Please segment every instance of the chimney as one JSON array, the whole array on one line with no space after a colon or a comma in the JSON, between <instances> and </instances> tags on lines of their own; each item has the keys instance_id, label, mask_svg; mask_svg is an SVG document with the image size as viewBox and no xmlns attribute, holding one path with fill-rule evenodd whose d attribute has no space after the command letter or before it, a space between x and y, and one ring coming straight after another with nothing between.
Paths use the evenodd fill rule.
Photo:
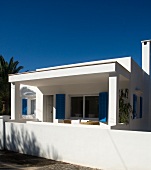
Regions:
<instances>
[{"instance_id":1,"label":"chimney","mask_svg":"<svg viewBox=\"0 0 151 170\"><path fill-rule=\"evenodd\" d=\"M151 62L151 52L150 54L151 46L151 40L143 40L145 41L141 41L142 45L142 69L149 75L151 75L151 64L150 66Z\"/></svg>"}]
</instances>

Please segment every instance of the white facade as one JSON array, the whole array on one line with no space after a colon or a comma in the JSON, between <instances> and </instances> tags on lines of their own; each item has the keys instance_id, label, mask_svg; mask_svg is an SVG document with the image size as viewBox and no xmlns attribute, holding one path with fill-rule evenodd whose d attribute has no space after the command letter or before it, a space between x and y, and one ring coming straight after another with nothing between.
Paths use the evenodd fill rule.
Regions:
<instances>
[{"instance_id":1,"label":"white facade","mask_svg":"<svg viewBox=\"0 0 151 170\"><path fill-rule=\"evenodd\" d=\"M5 149L23 153L81 165L96 168L100 168L106 170L149 170L151 166L151 149L150 145L151 139L151 126L151 103L150 58L150 40L142 41L142 68L130 57L119 58L115 59L98 61L39 69L34 72L30 72L12 75L9 76L9 82L11 82L11 120L8 120L8 117L0 117L0 149ZM119 108L120 90L128 90L127 100L132 107L133 111L130 115L128 124L119 123ZM99 123L99 125L82 125L81 123L89 121ZM67 124L63 123L63 119L68 122L72 124Z\"/></svg>"},{"instance_id":2,"label":"white facade","mask_svg":"<svg viewBox=\"0 0 151 170\"><path fill-rule=\"evenodd\" d=\"M117 129L142 130L151 130L151 121L150 98L150 87L151 89L150 80L150 40L146 41L142 41L142 67L141 69L131 57L127 57L107 60L90 62L47 68L42 69L38 69L34 72L30 72L12 75L9 76L9 80L12 84L11 93L12 97L11 102L12 102L11 109L11 119L18 120L22 119L22 100L23 98L27 99L27 116L28 119L31 114L31 106L31 99L36 100L35 108L33 117L30 118L35 118L43 122L59 122L56 113L56 94L65 94L65 115L64 119L72 119L70 120L80 119L81 121L88 120L99 120L99 117L93 117L91 113L87 115L87 98L93 96L99 96L100 93L107 92L108 94L108 111L106 121L104 124L110 128ZM130 114L130 121L128 125L123 124L119 124L119 89L129 89L129 102L133 107L133 97L134 93L137 97L139 103L140 101L140 96L143 100L142 109L142 118L136 117L132 119ZM75 97L81 97L75 102L82 100L81 108L83 108L82 115L78 113L73 118L72 111L72 99ZM136 110L136 114L139 115L140 110L140 106L138 103ZM25 94L21 93L23 88Z\"/></svg>"}]
</instances>

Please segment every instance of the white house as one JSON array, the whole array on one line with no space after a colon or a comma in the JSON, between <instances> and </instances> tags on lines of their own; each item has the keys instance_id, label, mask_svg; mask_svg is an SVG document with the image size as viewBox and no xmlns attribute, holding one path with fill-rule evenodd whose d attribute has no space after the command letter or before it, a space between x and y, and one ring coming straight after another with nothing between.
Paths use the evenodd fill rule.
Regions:
<instances>
[{"instance_id":1,"label":"white house","mask_svg":"<svg viewBox=\"0 0 151 170\"><path fill-rule=\"evenodd\" d=\"M142 41L142 68L130 57L121 58L75 64L39 69L33 72L29 72L12 75L9 75L9 82L11 82L11 120L6 116L0 116L0 149L6 149L23 153L71 163L96 168L107 170L150 170L151 164L151 102L150 59L150 52L151 40ZM128 92L123 100L125 104L129 104L133 111L129 113L129 124L119 123L121 116L121 95L123 91ZM84 125L80 122L93 123L99 125ZM64 123L69 121L71 124Z\"/></svg>"},{"instance_id":2,"label":"white house","mask_svg":"<svg viewBox=\"0 0 151 170\"><path fill-rule=\"evenodd\" d=\"M119 58L74 64L40 69L32 72L28 72L11 75L9 75L9 82L11 82L11 119L16 121L24 118L35 119L35 118L42 122L51 122L58 123L64 119L68 119L72 120L71 122L92 120L93 121L100 121L100 126L109 128L118 129L140 130L144 130L148 131L151 130L151 112L150 103L151 99L150 66L150 52L151 40L142 41L142 68L130 57ZM119 90L122 90L128 89L128 102L132 105L133 111L130 116L129 125L119 124Z\"/></svg>"}]
</instances>

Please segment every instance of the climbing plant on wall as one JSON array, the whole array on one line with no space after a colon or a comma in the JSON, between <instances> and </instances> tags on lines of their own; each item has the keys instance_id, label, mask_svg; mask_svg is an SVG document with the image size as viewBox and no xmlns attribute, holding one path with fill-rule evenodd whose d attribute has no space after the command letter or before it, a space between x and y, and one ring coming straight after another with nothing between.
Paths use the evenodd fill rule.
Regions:
<instances>
[{"instance_id":1,"label":"climbing plant on wall","mask_svg":"<svg viewBox=\"0 0 151 170\"><path fill-rule=\"evenodd\" d=\"M129 90L127 89L122 89L120 90L119 91L119 123L123 123L127 124L129 123L130 115L132 112L132 107L128 100L128 96Z\"/></svg>"}]
</instances>

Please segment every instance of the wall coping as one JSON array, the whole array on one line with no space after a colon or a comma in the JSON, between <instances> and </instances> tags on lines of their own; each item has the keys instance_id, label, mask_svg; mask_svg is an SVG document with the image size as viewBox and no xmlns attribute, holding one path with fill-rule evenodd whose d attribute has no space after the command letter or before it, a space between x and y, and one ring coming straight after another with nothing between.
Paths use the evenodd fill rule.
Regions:
<instances>
[{"instance_id":1,"label":"wall coping","mask_svg":"<svg viewBox=\"0 0 151 170\"><path fill-rule=\"evenodd\" d=\"M4 116L0 116L0 119L4 119L2 120L6 121L10 120L10 116L8 115L2 115Z\"/></svg>"}]
</instances>

